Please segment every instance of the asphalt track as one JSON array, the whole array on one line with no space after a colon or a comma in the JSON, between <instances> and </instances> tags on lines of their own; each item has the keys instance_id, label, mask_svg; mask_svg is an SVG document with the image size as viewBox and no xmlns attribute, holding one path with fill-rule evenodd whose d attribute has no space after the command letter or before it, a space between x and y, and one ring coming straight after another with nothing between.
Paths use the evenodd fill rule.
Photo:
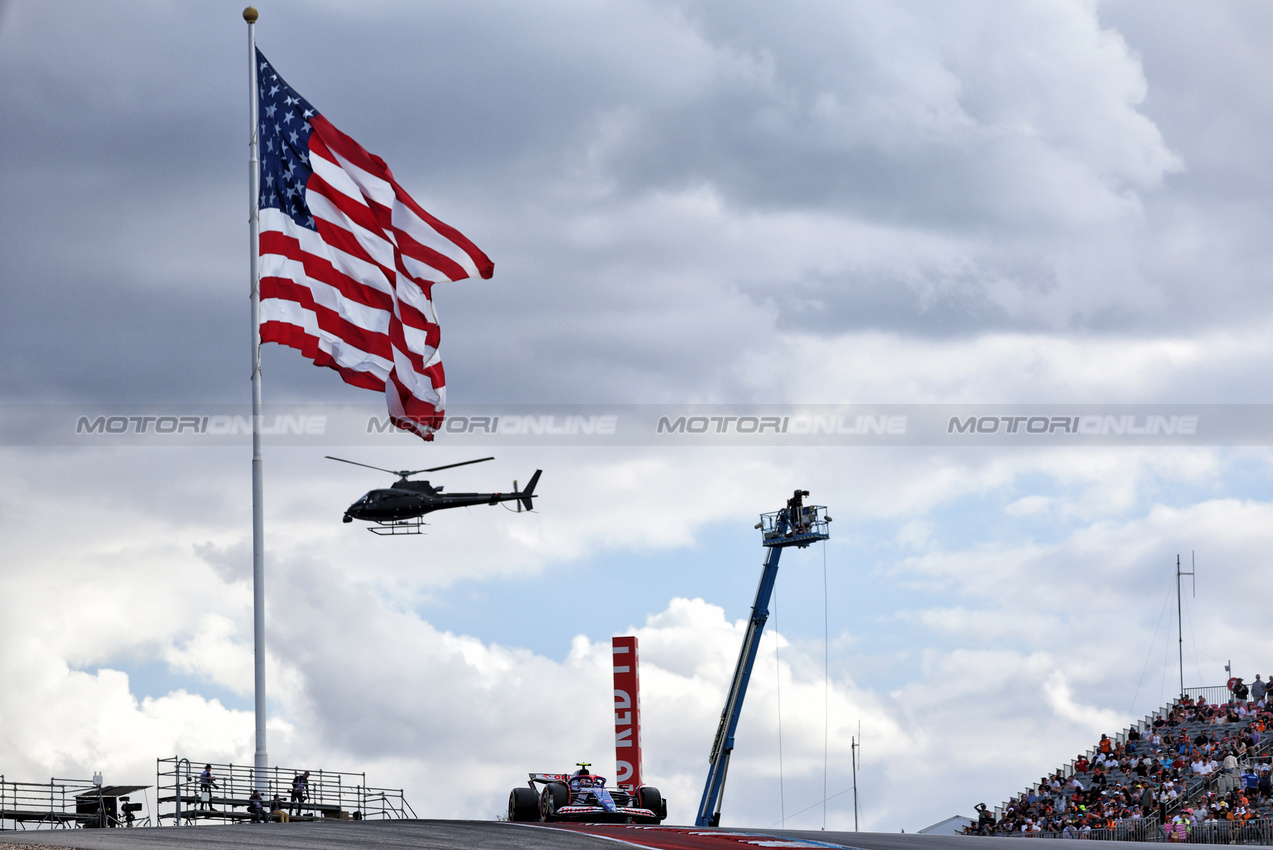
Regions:
<instances>
[{"instance_id":1,"label":"asphalt track","mask_svg":"<svg viewBox=\"0 0 1273 850\"><path fill-rule=\"evenodd\" d=\"M902 834L776 830L708 829L689 827L643 827L608 825L560 825L514 824L491 821L398 820L390 821L208 826L97 830L0 831L0 848L38 845L93 850L219 850L223 848L253 848L257 850L328 850L420 848L426 850L616 850L625 846L669 850L752 850L756 848L853 848L863 850L1002 850L1024 839ZM1097 850L1094 845L1114 842L1088 841L1085 850Z\"/></svg>"}]
</instances>

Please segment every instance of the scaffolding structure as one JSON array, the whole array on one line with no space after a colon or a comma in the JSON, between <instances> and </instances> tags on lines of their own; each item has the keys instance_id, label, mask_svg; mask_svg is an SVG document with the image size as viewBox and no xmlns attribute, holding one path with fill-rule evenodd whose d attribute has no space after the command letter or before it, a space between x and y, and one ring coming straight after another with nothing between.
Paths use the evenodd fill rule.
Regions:
<instances>
[{"instance_id":1,"label":"scaffolding structure","mask_svg":"<svg viewBox=\"0 0 1273 850\"><path fill-rule=\"evenodd\" d=\"M415 818L416 814L404 798L403 790L367 786L365 773L273 766L260 775L254 766L207 762L175 756L157 759L156 770L157 805L155 818L156 824L190 825L200 821L222 822L249 821L256 817L249 809L253 789L262 788L262 800L266 811L276 796L290 814L288 820L307 821L329 819L350 820ZM304 801L292 801L292 790L295 777L308 772ZM205 764L209 766L215 783L205 796L199 778Z\"/></svg>"},{"instance_id":2,"label":"scaffolding structure","mask_svg":"<svg viewBox=\"0 0 1273 850\"><path fill-rule=\"evenodd\" d=\"M84 827L97 828L128 826L149 822L145 815L137 816L144 808L144 803L130 803L130 794L143 790L146 786L102 786L100 781L51 778L48 782L36 783L9 780L0 774L0 830L51 829Z\"/></svg>"}]
</instances>

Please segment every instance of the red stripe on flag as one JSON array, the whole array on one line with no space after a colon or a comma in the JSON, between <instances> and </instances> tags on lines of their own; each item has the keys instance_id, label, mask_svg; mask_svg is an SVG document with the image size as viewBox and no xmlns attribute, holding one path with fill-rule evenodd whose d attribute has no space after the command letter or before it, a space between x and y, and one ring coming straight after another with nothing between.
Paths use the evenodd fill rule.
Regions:
<instances>
[{"instance_id":1,"label":"red stripe on flag","mask_svg":"<svg viewBox=\"0 0 1273 850\"><path fill-rule=\"evenodd\" d=\"M400 320L405 326L420 330L432 337L436 336L438 326L430 321L423 313L416 308L404 302L399 302ZM437 340L432 338L425 344L433 348L437 348Z\"/></svg>"},{"instance_id":2,"label":"red stripe on flag","mask_svg":"<svg viewBox=\"0 0 1273 850\"><path fill-rule=\"evenodd\" d=\"M319 114L310 120L313 131L310 138L311 150L316 136L324 147L359 168L392 184L396 199L442 236L467 254L474 264L482 278L487 279L493 275L493 262L473 243L459 231L428 213L398 184L387 164L379 157L366 151L354 140L336 128ZM468 275L462 275L450 278L457 281Z\"/></svg>"},{"instance_id":3,"label":"red stripe on flag","mask_svg":"<svg viewBox=\"0 0 1273 850\"><path fill-rule=\"evenodd\" d=\"M385 387L384 382L371 373L346 368L335 362L329 353L319 348L320 341L317 337L307 334L304 329L294 325L268 320L260 325L261 342L273 342L297 349L317 366L330 368L340 373L343 380L351 385L370 390L383 391Z\"/></svg>"},{"instance_id":4,"label":"red stripe on flag","mask_svg":"<svg viewBox=\"0 0 1273 850\"><path fill-rule=\"evenodd\" d=\"M383 240L386 227L377 217L369 203L369 198L354 199L334 188L316 171L309 178L306 184L306 194L314 192L329 200L349 221Z\"/></svg>"},{"instance_id":5,"label":"red stripe on flag","mask_svg":"<svg viewBox=\"0 0 1273 850\"><path fill-rule=\"evenodd\" d=\"M431 226L438 233L459 247L470 257L483 279L489 279L493 274L493 262L479 249L456 229L439 220L425 211L395 182L394 186L398 200Z\"/></svg>"},{"instance_id":6,"label":"red stripe on flag","mask_svg":"<svg viewBox=\"0 0 1273 850\"><path fill-rule=\"evenodd\" d=\"M419 375L428 374L425 365L427 357L411 349L405 339L400 321L395 320L390 323L389 338L396 353L405 358L411 364L413 372ZM434 384L435 389L440 385ZM428 357L433 357L431 352Z\"/></svg>"},{"instance_id":7,"label":"red stripe on flag","mask_svg":"<svg viewBox=\"0 0 1273 850\"><path fill-rule=\"evenodd\" d=\"M392 359L392 352L387 339L383 333L363 328L351 323L331 309L316 303L310 289L289 279L274 277L261 279L260 291L262 300L275 299L296 303L315 316L318 327L357 349L385 359Z\"/></svg>"},{"instance_id":8,"label":"red stripe on flag","mask_svg":"<svg viewBox=\"0 0 1273 850\"><path fill-rule=\"evenodd\" d=\"M359 168L386 181L395 182L387 165L381 158L370 153L350 137L338 129L321 114L313 116L310 120L310 125L313 131L310 138L310 146L313 150L316 137L324 147Z\"/></svg>"},{"instance_id":9,"label":"red stripe on flag","mask_svg":"<svg viewBox=\"0 0 1273 850\"><path fill-rule=\"evenodd\" d=\"M468 272L457 262L434 249L420 243L409 234L395 227L394 232L401 253L427 265L445 275L449 280L456 281L468 278Z\"/></svg>"},{"instance_id":10,"label":"red stripe on flag","mask_svg":"<svg viewBox=\"0 0 1273 850\"><path fill-rule=\"evenodd\" d=\"M333 287L345 298L363 305L391 312L394 304L394 297L380 289L358 282L334 267L329 260L304 251L297 239L277 231L263 231L261 235L261 256L278 255L301 263L306 275L310 278Z\"/></svg>"}]
</instances>

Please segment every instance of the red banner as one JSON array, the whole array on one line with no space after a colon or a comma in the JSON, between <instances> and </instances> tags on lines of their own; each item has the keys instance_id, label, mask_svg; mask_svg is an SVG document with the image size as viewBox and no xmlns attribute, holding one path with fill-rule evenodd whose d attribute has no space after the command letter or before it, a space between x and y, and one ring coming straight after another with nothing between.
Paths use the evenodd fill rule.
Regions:
<instances>
[{"instance_id":1,"label":"red banner","mask_svg":"<svg viewBox=\"0 0 1273 850\"><path fill-rule=\"evenodd\" d=\"M642 784L642 761L638 661L638 642L635 636L612 637L615 719L616 785L627 785L638 786Z\"/></svg>"}]
</instances>

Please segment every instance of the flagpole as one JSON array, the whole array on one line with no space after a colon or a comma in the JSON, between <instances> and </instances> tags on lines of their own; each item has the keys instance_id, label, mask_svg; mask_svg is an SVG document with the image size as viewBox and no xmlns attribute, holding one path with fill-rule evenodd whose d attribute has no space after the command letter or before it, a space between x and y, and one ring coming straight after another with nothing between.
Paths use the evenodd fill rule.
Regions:
<instances>
[{"instance_id":1,"label":"flagpole","mask_svg":"<svg viewBox=\"0 0 1273 850\"><path fill-rule=\"evenodd\" d=\"M259 232L258 91L254 26L258 16L257 10L249 5L242 13L248 25L250 96L249 186L251 335L252 345L252 448L253 594L255 739L255 766L254 789L265 793L268 765L266 741L265 616L264 533L263 526L263 464L261 443L262 403L259 319L260 298L259 287Z\"/></svg>"}]
</instances>

